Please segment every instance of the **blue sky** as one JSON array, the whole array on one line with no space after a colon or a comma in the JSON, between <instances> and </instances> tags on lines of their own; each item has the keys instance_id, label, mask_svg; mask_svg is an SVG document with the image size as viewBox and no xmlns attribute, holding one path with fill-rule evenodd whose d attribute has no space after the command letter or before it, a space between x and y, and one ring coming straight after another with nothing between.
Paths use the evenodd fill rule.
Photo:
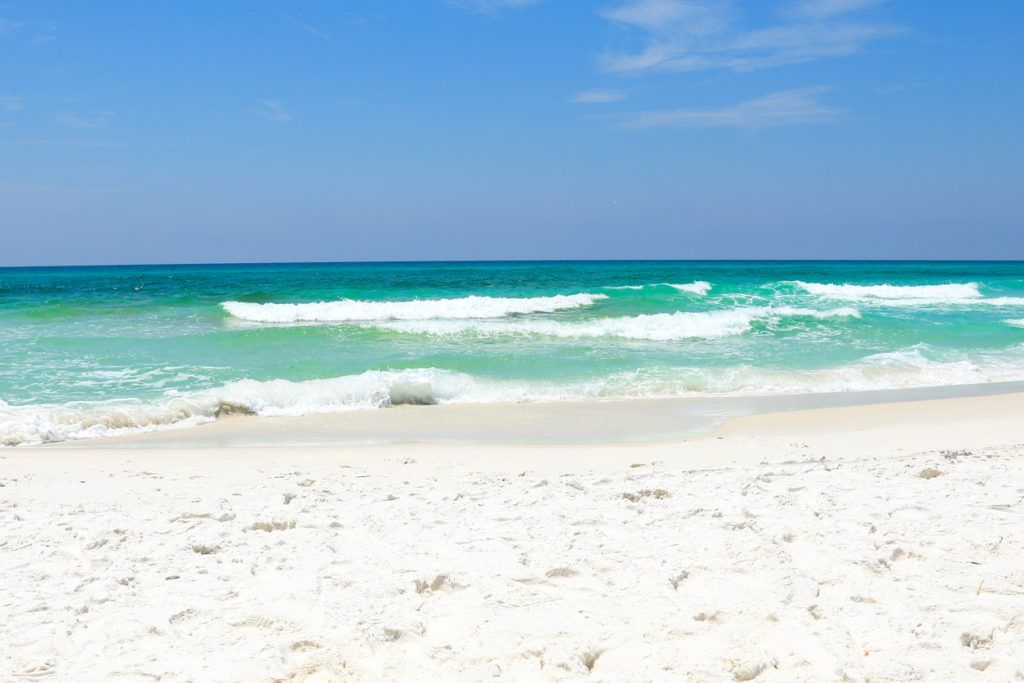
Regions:
<instances>
[{"instance_id":1,"label":"blue sky","mask_svg":"<svg viewBox=\"0 0 1024 683\"><path fill-rule=\"evenodd\" d=\"M607 0L348 0L114 1L99 3L36 0L0 3L0 265L319 260L582 258L1024 258L1024 2L935 2L931 0Z\"/></svg>"}]
</instances>

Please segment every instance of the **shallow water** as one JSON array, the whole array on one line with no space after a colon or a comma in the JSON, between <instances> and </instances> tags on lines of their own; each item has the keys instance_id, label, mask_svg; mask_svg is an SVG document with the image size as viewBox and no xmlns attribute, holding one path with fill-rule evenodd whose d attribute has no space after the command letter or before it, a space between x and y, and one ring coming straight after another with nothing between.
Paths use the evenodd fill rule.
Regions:
<instances>
[{"instance_id":1,"label":"shallow water","mask_svg":"<svg viewBox=\"0 0 1024 683\"><path fill-rule=\"evenodd\" d=\"M0 269L0 444L33 443L202 423L226 414L299 415L422 403L473 403L733 395L744 396L856 391L1024 380L1024 263L772 262L531 262L525 263L319 264Z\"/></svg>"}]
</instances>

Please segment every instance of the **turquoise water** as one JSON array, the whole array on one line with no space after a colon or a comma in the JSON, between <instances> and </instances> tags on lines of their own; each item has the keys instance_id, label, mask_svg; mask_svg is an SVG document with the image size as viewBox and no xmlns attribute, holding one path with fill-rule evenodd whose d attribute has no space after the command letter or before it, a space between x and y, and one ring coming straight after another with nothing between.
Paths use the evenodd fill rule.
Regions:
<instances>
[{"instance_id":1,"label":"turquoise water","mask_svg":"<svg viewBox=\"0 0 1024 683\"><path fill-rule=\"evenodd\" d=\"M401 403L482 402L821 392L946 385L1024 379L1024 263L772 262L531 262L519 263L294 264L0 269L0 444L34 443L200 423L230 412L291 415L380 407Z\"/></svg>"}]
</instances>

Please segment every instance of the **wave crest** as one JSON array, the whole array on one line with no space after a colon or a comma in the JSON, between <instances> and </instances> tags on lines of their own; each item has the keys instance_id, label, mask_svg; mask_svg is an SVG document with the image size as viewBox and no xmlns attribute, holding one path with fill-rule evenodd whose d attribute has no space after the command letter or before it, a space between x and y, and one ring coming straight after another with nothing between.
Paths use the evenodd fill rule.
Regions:
<instances>
[{"instance_id":1,"label":"wave crest","mask_svg":"<svg viewBox=\"0 0 1024 683\"><path fill-rule=\"evenodd\" d=\"M694 281L694 282L682 284L662 283L646 285L629 285L607 286L603 289L612 290L642 290L648 287L669 287L681 292L695 294L701 296L705 296L712 287L711 283L704 281Z\"/></svg>"},{"instance_id":2,"label":"wave crest","mask_svg":"<svg viewBox=\"0 0 1024 683\"><path fill-rule=\"evenodd\" d=\"M807 292L824 298L854 301L872 300L922 302L957 302L977 300L983 298L977 282L935 285L909 285L905 286L885 284L875 285L829 284L794 281L795 285Z\"/></svg>"},{"instance_id":3,"label":"wave crest","mask_svg":"<svg viewBox=\"0 0 1024 683\"><path fill-rule=\"evenodd\" d=\"M696 281L686 284L682 284L662 283L681 292L690 293L702 296L706 295L712 287L711 283L704 281Z\"/></svg>"},{"instance_id":4,"label":"wave crest","mask_svg":"<svg viewBox=\"0 0 1024 683\"><path fill-rule=\"evenodd\" d=\"M577 293L579 294L524 298L510 298L475 296L447 299L396 301L373 301L347 300L307 303L252 303L232 301L222 302L221 307L233 317L246 321L271 323L322 322L351 322L358 321L497 318L513 314L543 313L577 308L590 305L608 297L602 294Z\"/></svg>"},{"instance_id":5,"label":"wave crest","mask_svg":"<svg viewBox=\"0 0 1024 683\"><path fill-rule=\"evenodd\" d=\"M791 307L759 308L751 307L717 311L667 313L596 319L574 322L532 319L487 321L475 320L443 320L401 321L374 323L369 326L403 333L445 336L475 334L482 336L521 335L533 335L563 338L614 338L655 341L672 341L701 338L712 339L742 334L750 330L754 321L790 317L809 317L819 319L838 317L860 317L860 312L852 308L842 308L823 311Z\"/></svg>"},{"instance_id":6,"label":"wave crest","mask_svg":"<svg viewBox=\"0 0 1024 683\"><path fill-rule=\"evenodd\" d=\"M878 285L826 284L794 281L789 283L798 287L809 293L826 299L850 301L887 306L947 305L951 306L966 305L982 305L998 307L1013 307L1024 306L1024 297L1014 297L1006 296L989 298L982 295L977 282L934 285L913 285L903 286L883 284Z\"/></svg>"}]
</instances>

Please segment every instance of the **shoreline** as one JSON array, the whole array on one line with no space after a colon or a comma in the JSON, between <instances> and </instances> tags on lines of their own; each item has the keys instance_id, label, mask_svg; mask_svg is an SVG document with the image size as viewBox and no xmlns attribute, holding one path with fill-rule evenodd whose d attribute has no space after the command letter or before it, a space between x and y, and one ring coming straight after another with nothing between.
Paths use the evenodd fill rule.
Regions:
<instances>
[{"instance_id":1,"label":"shoreline","mask_svg":"<svg viewBox=\"0 0 1024 683\"><path fill-rule=\"evenodd\" d=\"M0 608L8 615L1 629L0 669L15 678L336 682L360 680L704 680L1014 680L1024 656L1024 392L774 413L733 418L711 435L651 443L548 445L414 443L363 445L9 449L0 451L0 573Z\"/></svg>"},{"instance_id":2,"label":"shoreline","mask_svg":"<svg viewBox=\"0 0 1024 683\"><path fill-rule=\"evenodd\" d=\"M0 627L0 669L14 678L337 682L360 680L675 680L779 682L793 680L1013 680L1024 676L1024 418L1024 393L761 413L730 419L713 434L674 441L593 445L414 444L124 448L15 448L0 450L0 574L0 607L8 617Z\"/></svg>"},{"instance_id":3,"label":"shoreline","mask_svg":"<svg viewBox=\"0 0 1024 683\"><path fill-rule=\"evenodd\" d=\"M49 462L123 462L139 457L148 461L201 462L213 458L224 463L344 462L363 466L414 459L430 466L490 470L614 470L640 462L656 462L667 467L690 469L743 466L804 459L853 460L866 457L880 458L918 453L1015 447L1024 443L1024 392L981 396L830 407L742 415L726 419L714 431L685 438L642 442L581 443L461 443L413 442L350 444L311 443L307 444L266 443L246 444L244 438L229 442L235 422L231 420L174 432L161 432L130 436L5 449L0 454L7 467L23 461L30 469L38 456ZM331 425L330 415L307 418L282 418L284 427L308 421L315 425ZM546 414L556 422L564 417L556 412ZM287 439L291 430L270 433ZM256 418L249 425L274 424L272 417L267 424ZM614 408L624 404L596 404Z\"/></svg>"},{"instance_id":4,"label":"shoreline","mask_svg":"<svg viewBox=\"0 0 1024 683\"><path fill-rule=\"evenodd\" d=\"M995 383L817 394L594 400L554 402L411 405L300 416L276 417L249 415L229 415L204 424L109 436L16 446L20 449L166 448L332 446L358 446L398 444L490 445L525 446L644 444L693 439L713 435L737 418L815 410L938 401L954 401L969 398L1024 395L1024 382Z\"/></svg>"}]
</instances>

